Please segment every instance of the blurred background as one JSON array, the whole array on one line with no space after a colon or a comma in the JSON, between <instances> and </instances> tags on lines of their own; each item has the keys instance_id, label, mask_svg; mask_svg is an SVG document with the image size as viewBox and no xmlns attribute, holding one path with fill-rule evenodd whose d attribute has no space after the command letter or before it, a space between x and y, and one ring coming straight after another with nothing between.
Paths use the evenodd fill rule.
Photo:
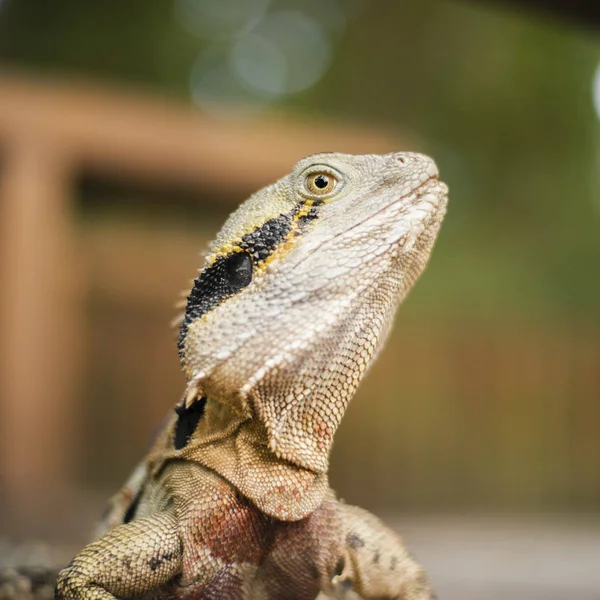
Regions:
<instances>
[{"instance_id":1,"label":"blurred background","mask_svg":"<svg viewBox=\"0 0 600 600\"><path fill-rule=\"evenodd\" d=\"M427 272L401 308L391 340L351 404L336 439L331 480L343 498L386 516L400 527L446 598L486 597L543 598L598 598L600 543L600 13L596 3L421 0L133 0L107 3L76 0L0 0L0 534L78 544L85 540L106 499L120 486L183 389L173 329L174 303L201 265L201 254L230 211L255 189L288 172L297 159L316 151L379 152L407 149L433 155L450 190L450 210Z\"/></svg>"}]
</instances>

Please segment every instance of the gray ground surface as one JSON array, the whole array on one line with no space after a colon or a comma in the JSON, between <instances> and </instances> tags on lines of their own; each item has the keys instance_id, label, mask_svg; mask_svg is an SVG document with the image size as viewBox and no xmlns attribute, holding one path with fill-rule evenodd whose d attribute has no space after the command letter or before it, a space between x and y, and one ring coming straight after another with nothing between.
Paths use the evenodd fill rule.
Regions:
<instances>
[{"instance_id":1,"label":"gray ground surface","mask_svg":"<svg viewBox=\"0 0 600 600\"><path fill-rule=\"evenodd\" d=\"M428 570L440 600L600 600L600 518L569 518L562 516L549 516L544 518L510 517L495 518L483 517L405 517L401 519L386 519L402 534L410 549Z\"/></svg>"}]
</instances>

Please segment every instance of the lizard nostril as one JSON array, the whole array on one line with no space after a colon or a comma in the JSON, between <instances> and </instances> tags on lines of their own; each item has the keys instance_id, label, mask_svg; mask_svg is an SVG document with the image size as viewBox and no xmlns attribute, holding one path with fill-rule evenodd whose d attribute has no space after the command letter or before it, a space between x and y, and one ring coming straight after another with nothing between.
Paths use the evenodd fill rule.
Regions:
<instances>
[{"instance_id":1,"label":"lizard nostril","mask_svg":"<svg viewBox=\"0 0 600 600\"><path fill-rule=\"evenodd\" d=\"M403 166L407 164L407 159L404 155L400 154L395 155L395 159L399 164Z\"/></svg>"}]
</instances>

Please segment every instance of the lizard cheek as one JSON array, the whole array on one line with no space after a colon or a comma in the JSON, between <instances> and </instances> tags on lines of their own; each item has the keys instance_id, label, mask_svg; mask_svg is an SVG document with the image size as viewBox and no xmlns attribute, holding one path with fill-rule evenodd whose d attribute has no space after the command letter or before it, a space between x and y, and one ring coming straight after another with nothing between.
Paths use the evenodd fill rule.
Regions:
<instances>
[{"instance_id":1,"label":"lizard cheek","mask_svg":"<svg viewBox=\"0 0 600 600\"><path fill-rule=\"evenodd\" d=\"M181 359L184 359L184 345L190 324L218 306L251 283L253 274L253 262L248 253L244 252L235 252L225 256L218 257L212 265L203 270L194 281L194 286L188 298L184 320L181 327L178 345Z\"/></svg>"}]
</instances>

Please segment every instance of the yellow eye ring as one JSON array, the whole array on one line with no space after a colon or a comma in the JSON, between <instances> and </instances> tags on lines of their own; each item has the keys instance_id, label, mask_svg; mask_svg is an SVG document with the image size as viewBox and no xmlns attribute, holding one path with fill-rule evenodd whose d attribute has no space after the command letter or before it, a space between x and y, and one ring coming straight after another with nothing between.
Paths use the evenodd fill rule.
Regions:
<instances>
[{"instance_id":1,"label":"yellow eye ring","mask_svg":"<svg viewBox=\"0 0 600 600\"><path fill-rule=\"evenodd\" d=\"M332 193L335 189L338 183L338 179L331 173L323 171L316 172L313 172L306 176L305 183L305 187L309 193L315 196L326 196Z\"/></svg>"}]
</instances>

